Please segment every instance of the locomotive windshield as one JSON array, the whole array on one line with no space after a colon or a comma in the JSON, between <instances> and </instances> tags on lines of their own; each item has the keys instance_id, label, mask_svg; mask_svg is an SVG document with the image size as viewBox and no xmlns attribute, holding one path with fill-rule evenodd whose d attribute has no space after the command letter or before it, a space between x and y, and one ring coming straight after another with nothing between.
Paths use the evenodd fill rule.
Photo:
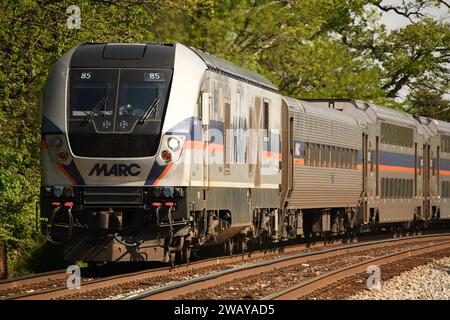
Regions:
<instances>
[{"instance_id":1,"label":"locomotive windshield","mask_svg":"<svg viewBox=\"0 0 450 320\"><path fill-rule=\"evenodd\" d=\"M70 73L69 108L68 112L69 126L69 141L74 155L90 157L138 157L154 155L157 150L171 76L171 70L123 69L72 69Z\"/></svg>"}]
</instances>

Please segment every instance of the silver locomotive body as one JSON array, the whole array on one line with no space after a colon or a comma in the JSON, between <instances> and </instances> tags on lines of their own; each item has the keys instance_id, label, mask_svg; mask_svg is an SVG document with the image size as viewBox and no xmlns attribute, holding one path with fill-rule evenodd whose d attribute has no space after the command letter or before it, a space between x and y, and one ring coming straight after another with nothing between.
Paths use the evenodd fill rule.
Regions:
<instances>
[{"instance_id":1,"label":"silver locomotive body","mask_svg":"<svg viewBox=\"0 0 450 320\"><path fill-rule=\"evenodd\" d=\"M269 81L251 72L183 45L88 44L76 47L61 58L50 73L44 97L42 136L42 179L41 210L42 230L51 242L64 242L66 260L105 261L169 260L177 253L186 259L192 248L214 244L226 244L230 250L233 246L232 237L243 247L248 237L259 233L253 227L255 207L278 208L279 204L281 141L277 132L280 127L282 97Z\"/></svg>"}]
</instances>

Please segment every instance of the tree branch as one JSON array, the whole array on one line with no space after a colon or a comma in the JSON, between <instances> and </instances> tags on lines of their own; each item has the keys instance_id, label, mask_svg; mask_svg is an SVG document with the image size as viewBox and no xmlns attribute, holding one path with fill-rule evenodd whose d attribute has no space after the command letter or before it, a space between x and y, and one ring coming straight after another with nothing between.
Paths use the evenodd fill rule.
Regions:
<instances>
[{"instance_id":1,"label":"tree branch","mask_svg":"<svg viewBox=\"0 0 450 320\"><path fill-rule=\"evenodd\" d=\"M450 8L450 3L443 0L439 0L439 4L440 3L448 8Z\"/></svg>"},{"instance_id":2,"label":"tree branch","mask_svg":"<svg viewBox=\"0 0 450 320\"><path fill-rule=\"evenodd\" d=\"M412 17L416 16L417 17L425 17L423 16L425 15L420 12L425 6L424 4L408 5L405 1L405 0L402 1L403 6L382 5L382 0L378 0L371 3L381 10L385 12L393 11L399 15L406 17L411 23L414 23Z\"/></svg>"}]
</instances>

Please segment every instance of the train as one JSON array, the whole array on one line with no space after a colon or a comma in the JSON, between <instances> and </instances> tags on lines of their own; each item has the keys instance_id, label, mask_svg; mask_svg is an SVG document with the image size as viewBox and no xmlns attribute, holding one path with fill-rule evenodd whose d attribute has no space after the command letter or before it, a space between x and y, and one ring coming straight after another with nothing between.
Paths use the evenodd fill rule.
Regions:
<instances>
[{"instance_id":1,"label":"train","mask_svg":"<svg viewBox=\"0 0 450 320\"><path fill-rule=\"evenodd\" d=\"M64 260L94 263L132 261L189 262L193 252L205 247L214 246L223 248L225 254L246 250L249 244L263 246L299 238L309 239L315 235L334 236L353 234L383 228L398 228L410 230L448 221L450 217L450 124L354 99L295 99L283 95L273 83L261 75L195 48L180 44L86 43L73 48L62 56L50 70L42 98L40 227L48 241L64 245Z\"/></svg>"}]
</instances>

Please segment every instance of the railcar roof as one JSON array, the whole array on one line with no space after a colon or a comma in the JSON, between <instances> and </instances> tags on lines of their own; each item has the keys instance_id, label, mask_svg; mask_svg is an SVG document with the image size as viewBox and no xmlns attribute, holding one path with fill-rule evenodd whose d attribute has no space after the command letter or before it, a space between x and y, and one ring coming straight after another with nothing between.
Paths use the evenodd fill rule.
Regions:
<instances>
[{"instance_id":1,"label":"railcar roof","mask_svg":"<svg viewBox=\"0 0 450 320\"><path fill-rule=\"evenodd\" d=\"M210 70L218 72L229 76L252 84L256 86L261 87L265 89L278 92L278 88L271 82L267 79L260 75L245 68L236 65L230 62L220 58L214 56L195 48L190 47L205 63Z\"/></svg>"},{"instance_id":2,"label":"railcar roof","mask_svg":"<svg viewBox=\"0 0 450 320\"><path fill-rule=\"evenodd\" d=\"M433 132L434 134L438 134L438 132L448 134L450 134L450 123L440 120L438 120L426 117L419 117L418 119L421 124L429 130Z\"/></svg>"},{"instance_id":3,"label":"railcar roof","mask_svg":"<svg viewBox=\"0 0 450 320\"><path fill-rule=\"evenodd\" d=\"M391 122L405 125L414 127L417 126L417 123L412 115L408 114L407 112L398 110L377 105L371 105L377 115L378 118L384 120Z\"/></svg>"},{"instance_id":4,"label":"railcar roof","mask_svg":"<svg viewBox=\"0 0 450 320\"><path fill-rule=\"evenodd\" d=\"M361 123L375 123L379 120L387 121L393 123L405 126L417 127L417 123L413 116L404 111L398 110L353 99L304 99L307 101L316 105L326 106L332 103L335 105L337 110L341 109L345 113L349 113L358 118Z\"/></svg>"},{"instance_id":5,"label":"railcar roof","mask_svg":"<svg viewBox=\"0 0 450 320\"><path fill-rule=\"evenodd\" d=\"M325 106L312 104L305 101L301 101L306 113L315 114L322 117L327 118L351 125L358 125L360 124L357 119L353 116L342 112L338 110L331 109Z\"/></svg>"},{"instance_id":6,"label":"railcar roof","mask_svg":"<svg viewBox=\"0 0 450 320\"><path fill-rule=\"evenodd\" d=\"M292 108L297 108L303 112L311 114L314 114L323 118L327 118L331 120L336 120L340 122L349 124L350 125L361 125L359 121L353 116L342 112L337 110L334 110L324 105L319 105L310 103L306 101L294 99L289 97L283 96L288 105Z\"/></svg>"}]
</instances>

